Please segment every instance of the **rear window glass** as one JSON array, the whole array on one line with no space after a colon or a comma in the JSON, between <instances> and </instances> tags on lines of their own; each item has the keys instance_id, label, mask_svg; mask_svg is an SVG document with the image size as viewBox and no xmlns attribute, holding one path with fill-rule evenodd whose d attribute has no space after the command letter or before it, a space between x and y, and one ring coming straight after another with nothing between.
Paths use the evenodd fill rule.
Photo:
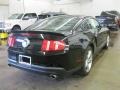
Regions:
<instances>
[{"instance_id":1,"label":"rear window glass","mask_svg":"<svg viewBox=\"0 0 120 90\"><path fill-rule=\"evenodd\" d=\"M49 31L54 31L67 30L71 30L79 20L79 18L78 17L68 16L62 16L58 17L53 17L45 19L41 21L39 21L30 27L26 29L29 30L29 28L32 28L32 30L42 30L46 31L44 30Z\"/></svg>"}]
</instances>

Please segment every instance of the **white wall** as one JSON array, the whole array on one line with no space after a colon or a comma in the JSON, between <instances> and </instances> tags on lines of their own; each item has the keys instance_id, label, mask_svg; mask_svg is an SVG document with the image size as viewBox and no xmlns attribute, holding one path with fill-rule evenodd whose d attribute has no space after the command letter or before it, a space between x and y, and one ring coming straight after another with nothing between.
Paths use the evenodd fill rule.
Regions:
<instances>
[{"instance_id":1,"label":"white wall","mask_svg":"<svg viewBox=\"0 0 120 90\"><path fill-rule=\"evenodd\" d=\"M10 6L10 14L14 13L27 12L35 12L39 13L45 11L61 11L65 12L69 14L77 14L88 15L92 16L99 15L101 11L110 10L116 10L120 11L120 0L9 0Z\"/></svg>"},{"instance_id":2,"label":"white wall","mask_svg":"<svg viewBox=\"0 0 120 90\"><path fill-rule=\"evenodd\" d=\"M23 9L24 3L23 5L23 0L9 0L9 14L17 13L21 13L24 12L24 7Z\"/></svg>"},{"instance_id":3,"label":"white wall","mask_svg":"<svg viewBox=\"0 0 120 90\"><path fill-rule=\"evenodd\" d=\"M73 1L64 3L58 3L58 4L53 2L53 7L54 5L53 10L56 11L60 11L67 12L69 14L76 14L74 15L79 14L77 15L82 14L88 14L92 15L93 13L93 3L91 1L87 0L83 1L83 0L79 2L75 2L71 3ZM77 0L77 1L78 1L79 0ZM57 8L54 8L55 7Z\"/></svg>"},{"instance_id":4,"label":"white wall","mask_svg":"<svg viewBox=\"0 0 120 90\"><path fill-rule=\"evenodd\" d=\"M33 12L40 13L44 11L51 11L52 4L46 0L9 0L10 6L10 14L16 13L27 12Z\"/></svg>"},{"instance_id":5,"label":"white wall","mask_svg":"<svg viewBox=\"0 0 120 90\"><path fill-rule=\"evenodd\" d=\"M47 11L51 11L52 4L48 1L50 0L24 0L25 6L25 12L35 12L40 13L44 11L44 12Z\"/></svg>"},{"instance_id":6,"label":"white wall","mask_svg":"<svg viewBox=\"0 0 120 90\"><path fill-rule=\"evenodd\" d=\"M0 0L0 19L3 19L8 17L9 12L9 8L7 7L9 7L8 2L8 0Z\"/></svg>"},{"instance_id":7,"label":"white wall","mask_svg":"<svg viewBox=\"0 0 120 90\"><path fill-rule=\"evenodd\" d=\"M4 5L8 5L9 4L8 0L0 0L0 4Z\"/></svg>"},{"instance_id":8,"label":"white wall","mask_svg":"<svg viewBox=\"0 0 120 90\"><path fill-rule=\"evenodd\" d=\"M9 14L8 9L9 11L8 7L9 6L1 6L0 4L0 20L3 19L4 19L8 17L8 12Z\"/></svg>"},{"instance_id":9,"label":"white wall","mask_svg":"<svg viewBox=\"0 0 120 90\"><path fill-rule=\"evenodd\" d=\"M101 11L110 10L116 10L120 11L119 9L120 7L119 3L120 5L120 0L77 0L75 4L75 2L71 3L69 3L69 2L73 1L71 0L69 1L68 2L68 3L59 3L57 4L53 2L54 5L53 6L57 7L53 10L55 10L55 9L59 11L60 10L65 11L63 12L68 12L70 14L79 14L90 15L94 16L99 15ZM61 0L56 1L59 2L63 0Z\"/></svg>"}]
</instances>

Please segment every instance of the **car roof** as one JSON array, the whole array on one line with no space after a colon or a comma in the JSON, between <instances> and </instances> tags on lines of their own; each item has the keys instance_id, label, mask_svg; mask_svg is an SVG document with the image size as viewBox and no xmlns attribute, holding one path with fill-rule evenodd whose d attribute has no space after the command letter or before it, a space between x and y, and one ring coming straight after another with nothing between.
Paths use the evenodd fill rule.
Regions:
<instances>
[{"instance_id":1,"label":"car roof","mask_svg":"<svg viewBox=\"0 0 120 90\"><path fill-rule=\"evenodd\" d=\"M58 16L55 17L65 16L76 17L77 17L81 19L92 18L94 17L91 16L79 15L62 15Z\"/></svg>"},{"instance_id":2,"label":"car roof","mask_svg":"<svg viewBox=\"0 0 120 90\"><path fill-rule=\"evenodd\" d=\"M45 12L47 13L42 13L39 15L51 14L51 15L58 14L62 14L66 15L66 13L60 12Z\"/></svg>"},{"instance_id":3,"label":"car roof","mask_svg":"<svg viewBox=\"0 0 120 90\"><path fill-rule=\"evenodd\" d=\"M105 12L119 12L115 10L111 10L109 11L102 11Z\"/></svg>"}]
</instances>

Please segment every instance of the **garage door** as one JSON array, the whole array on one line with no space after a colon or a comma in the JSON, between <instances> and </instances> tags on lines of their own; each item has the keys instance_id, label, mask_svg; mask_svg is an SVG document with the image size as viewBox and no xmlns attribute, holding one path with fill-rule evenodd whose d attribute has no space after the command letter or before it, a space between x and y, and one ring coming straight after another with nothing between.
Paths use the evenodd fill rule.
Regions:
<instances>
[{"instance_id":1,"label":"garage door","mask_svg":"<svg viewBox=\"0 0 120 90\"><path fill-rule=\"evenodd\" d=\"M9 11L8 6L0 6L0 19L3 19L8 17L8 9Z\"/></svg>"}]
</instances>

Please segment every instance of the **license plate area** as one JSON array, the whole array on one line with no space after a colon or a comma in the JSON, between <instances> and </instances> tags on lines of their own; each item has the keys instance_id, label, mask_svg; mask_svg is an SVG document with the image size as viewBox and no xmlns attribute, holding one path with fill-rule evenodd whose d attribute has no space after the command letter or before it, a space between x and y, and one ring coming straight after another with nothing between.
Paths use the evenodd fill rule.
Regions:
<instances>
[{"instance_id":1,"label":"license plate area","mask_svg":"<svg viewBox=\"0 0 120 90\"><path fill-rule=\"evenodd\" d=\"M20 55L19 56L19 63L22 64L27 65L31 65L31 57L30 56Z\"/></svg>"}]
</instances>

